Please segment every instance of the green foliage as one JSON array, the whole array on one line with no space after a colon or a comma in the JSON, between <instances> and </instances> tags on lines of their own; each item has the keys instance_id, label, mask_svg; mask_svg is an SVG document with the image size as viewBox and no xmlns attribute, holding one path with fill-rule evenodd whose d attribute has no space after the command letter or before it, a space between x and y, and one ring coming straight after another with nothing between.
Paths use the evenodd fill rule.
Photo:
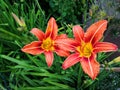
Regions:
<instances>
[{"instance_id":1,"label":"green foliage","mask_svg":"<svg viewBox=\"0 0 120 90\"><path fill-rule=\"evenodd\" d=\"M5 55L0 55L0 56L3 60L7 60L11 62L12 62L12 64L8 66L6 66L9 70L10 72L7 74L10 76L6 78L10 80L9 81L10 88L15 89L15 88L18 89L27 90L25 89L30 89L30 90L35 88L42 89L49 89L47 88L51 89L54 88L58 89L62 88L60 89L70 89L68 88L72 89L72 88L68 86L63 84L64 83L59 83L60 81L65 80L67 83L70 79L65 75L62 76L56 73L50 69L46 67L45 60L43 63L42 60L44 60L43 56L39 56L33 57L29 55L27 55L29 60L28 60L19 59L23 57L21 56L18 60L17 56L13 58L10 57ZM14 64L14 67L11 65ZM54 73L49 73L52 72ZM39 61L38 59L39 57ZM3 71L4 73L4 70Z\"/></svg>"},{"instance_id":2,"label":"green foliage","mask_svg":"<svg viewBox=\"0 0 120 90\"><path fill-rule=\"evenodd\" d=\"M29 43L32 39L33 38L27 36L30 35L29 30L30 30L35 27L37 27L43 30L45 29L45 22L46 22L44 13L41 9L41 8L38 3L37 0L35 1L30 1L29 4L25 1L20 1L14 0L16 1L12 2L11 3L6 0L1 0L0 7L1 8L0 11L1 12L0 15L1 16L0 19L1 19L0 22L0 35L1 43L5 45L7 47L11 47L6 49L11 49L12 47L12 51L15 47L19 48L16 46L20 46L19 47L23 44ZM14 19L12 15L12 13L14 13L18 16L20 17L18 18L22 17L26 25L26 27L24 28L20 26L19 25Z\"/></svg>"},{"instance_id":3,"label":"green foliage","mask_svg":"<svg viewBox=\"0 0 120 90\"><path fill-rule=\"evenodd\" d=\"M48 12L58 18L60 18L61 23L64 23L62 22L70 24L71 22L75 24L81 23L85 23L88 16L88 11L89 13L90 4L95 0L47 0L45 1L49 3L49 7L48 11L49 10Z\"/></svg>"}]
</instances>

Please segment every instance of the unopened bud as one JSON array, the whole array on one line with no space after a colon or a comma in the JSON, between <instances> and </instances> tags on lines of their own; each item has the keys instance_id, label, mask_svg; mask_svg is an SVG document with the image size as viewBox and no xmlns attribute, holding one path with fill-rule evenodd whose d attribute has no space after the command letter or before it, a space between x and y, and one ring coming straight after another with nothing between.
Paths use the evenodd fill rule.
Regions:
<instances>
[{"instance_id":1,"label":"unopened bud","mask_svg":"<svg viewBox=\"0 0 120 90\"><path fill-rule=\"evenodd\" d=\"M117 63L120 63L120 56L118 56L118 57L114 59L108 63L109 65Z\"/></svg>"},{"instance_id":2,"label":"unopened bud","mask_svg":"<svg viewBox=\"0 0 120 90\"><path fill-rule=\"evenodd\" d=\"M23 19L22 20L22 16L19 20L18 16L16 16L13 12L12 15L17 23L22 27L25 27L26 25Z\"/></svg>"}]
</instances>

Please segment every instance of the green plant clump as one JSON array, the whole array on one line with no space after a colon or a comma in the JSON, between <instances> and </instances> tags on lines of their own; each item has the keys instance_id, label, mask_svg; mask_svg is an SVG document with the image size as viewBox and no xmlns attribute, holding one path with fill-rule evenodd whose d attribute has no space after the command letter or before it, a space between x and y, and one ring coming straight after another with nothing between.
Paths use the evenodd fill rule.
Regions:
<instances>
[{"instance_id":1,"label":"green plant clump","mask_svg":"<svg viewBox=\"0 0 120 90\"><path fill-rule=\"evenodd\" d=\"M108 79L115 75L114 73L112 74L111 70L106 70L106 67L111 68L115 65L108 65L105 61L109 56L108 54L104 53L99 53L97 59L104 67L101 66L101 70L99 75L98 76L95 80L93 80L86 75L83 71L81 66L79 63L66 70L61 69L62 64L65 59L64 57L61 57L56 54L54 54L54 61L52 67L47 67L47 65L45 61L45 57L43 54L37 55L32 55L25 53L22 52L21 49L23 46L33 41L37 41L37 39L34 35L29 32L33 28L38 28L44 32L45 32L47 24L48 21L51 16L55 18L57 22L59 34L67 33L68 37L73 37L72 29L73 25L78 24L79 24L84 28L88 27L86 25L88 21L95 21L96 19L94 15L90 17L90 12L89 12L92 7L92 6L96 0L0 0L0 90L94 90L98 89L100 90L104 88L100 85L101 81L103 86L105 79L105 83L109 82L105 78L109 75ZM116 85L112 85L115 86L119 89L119 80ZM101 13L102 15L103 13L106 18L106 13L102 12ZM116 81L118 76L119 77L118 73L115 78ZM120 66L119 62L116 66ZM109 85L111 84L110 82Z\"/></svg>"}]
</instances>

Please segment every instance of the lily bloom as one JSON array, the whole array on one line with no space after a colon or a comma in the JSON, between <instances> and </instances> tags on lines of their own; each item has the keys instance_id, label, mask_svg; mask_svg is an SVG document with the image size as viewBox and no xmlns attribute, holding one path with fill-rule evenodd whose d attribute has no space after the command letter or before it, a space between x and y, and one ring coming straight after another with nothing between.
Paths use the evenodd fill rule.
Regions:
<instances>
[{"instance_id":1,"label":"lily bloom","mask_svg":"<svg viewBox=\"0 0 120 90\"><path fill-rule=\"evenodd\" d=\"M98 74L100 70L100 64L97 62L96 58L96 54L99 52L105 52L116 51L118 49L116 45L108 42L100 42L101 37L102 39L103 34L106 29L107 25L107 21L105 20L101 20L93 24L89 27L85 33L84 34L84 30L78 25L74 26L73 29L73 33L75 38L76 44L73 45L74 49L75 49L75 53L74 53L69 56L68 57L63 63L62 67L64 70L70 67L79 62L80 62L82 67L83 71L87 74L94 80ZM63 42L62 40L61 43Z\"/></svg>"},{"instance_id":2,"label":"lily bloom","mask_svg":"<svg viewBox=\"0 0 120 90\"><path fill-rule=\"evenodd\" d=\"M31 33L35 35L38 39L38 41L34 41L29 44L25 45L21 50L24 52L34 55L35 55L39 54L44 53L46 60L46 62L49 68L52 64L54 59L53 51L54 52L55 52L60 56L68 56L70 54L69 51L67 51L63 49L61 49L63 48L58 46L64 46L61 44L58 45L57 40L59 40L64 39L62 40L66 39L70 40L66 37L68 36L65 34L58 35L58 27L54 18L52 16L48 22L47 28L45 34L43 31L36 28L33 28L31 31Z\"/></svg>"}]
</instances>

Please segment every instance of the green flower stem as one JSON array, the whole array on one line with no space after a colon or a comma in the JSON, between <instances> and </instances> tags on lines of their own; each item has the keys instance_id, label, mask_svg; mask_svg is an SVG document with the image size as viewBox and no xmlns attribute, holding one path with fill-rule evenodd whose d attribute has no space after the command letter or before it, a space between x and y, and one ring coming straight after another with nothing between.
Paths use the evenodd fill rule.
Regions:
<instances>
[{"instance_id":1,"label":"green flower stem","mask_svg":"<svg viewBox=\"0 0 120 90\"><path fill-rule=\"evenodd\" d=\"M82 67L80 65L79 69L78 78L77 86L77 90L80 90L81 86L82 77L83 73Z\"/></svg>"}]
</instances>

